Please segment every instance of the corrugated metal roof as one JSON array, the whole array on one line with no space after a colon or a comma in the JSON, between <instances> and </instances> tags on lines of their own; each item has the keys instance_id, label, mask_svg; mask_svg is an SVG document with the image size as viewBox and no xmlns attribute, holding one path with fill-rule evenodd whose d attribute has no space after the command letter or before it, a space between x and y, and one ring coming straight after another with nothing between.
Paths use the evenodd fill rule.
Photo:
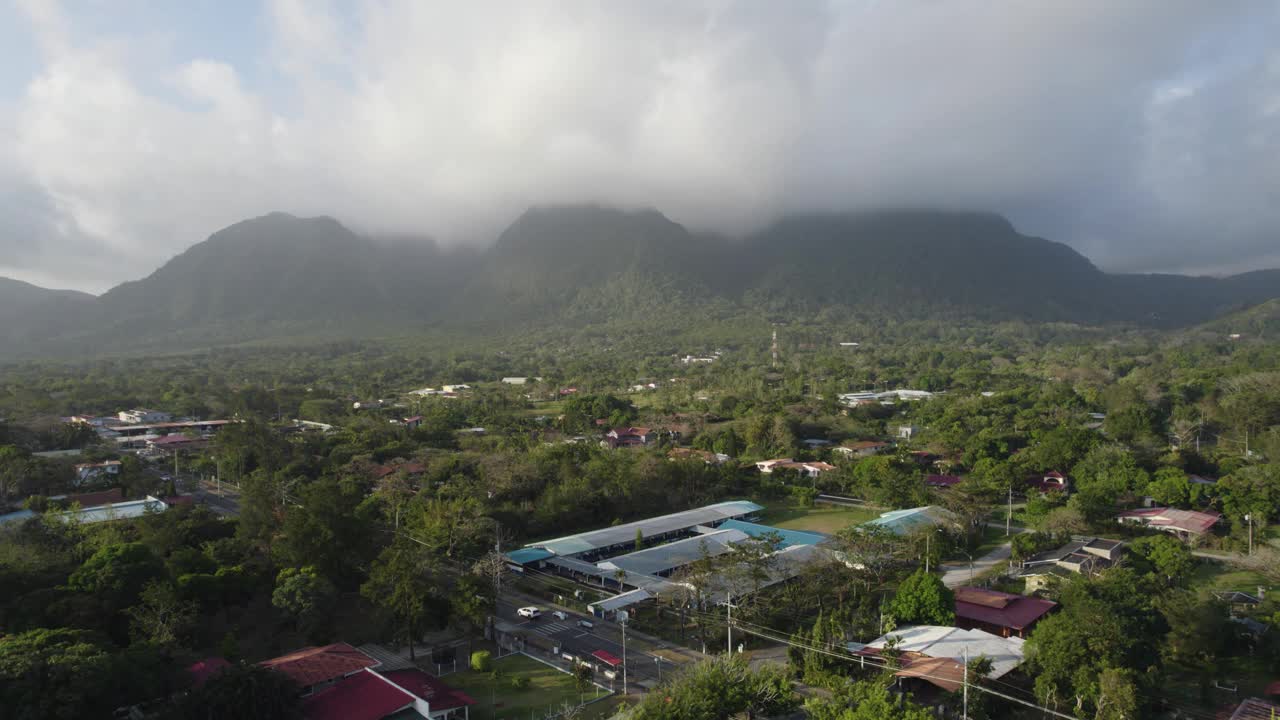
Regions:
<instances>
[{"instance_id":1,"label":"corrugated metal roof","mask_svg":"<svg viewBox=\"0 0 1280 720\"><path fill-rule=\"evenodd\" d=\"M970 659L985 655L992 663L990 678L997 679L1014 670L1024 660L1024 640L1020 638L1004 638L979 630L962 630L954 627L934 626L908 626L888 634L866 645L870 649L882 649L890 636L900 639L897 649L906 652L914 652L936 658L946 658L962 661L966 653Z\"/></svg>"},{"instance_id":2,"label":"corrugated metal roof","mask_svg":"<svg viewBox=\"0 0 1280 720\"><path fill-rule=\"evenodd\" d=\"M718 530L713 532L611 558L598 564L600 568L652 575L659 575L693 563L703 557L714 557L729 552L731 544L749 539L750 535L739 530Z\"/></svg>"},{"instance_id":3,"label":"corrugated metal roof","mask_svg":"<svg viewBox=\"0 0 1280 720\"><path fill-rule=\"evenodd\" d=\"M644 589L637 589L591 603L589 609L594 612L611 612L631 606L649 600L654 596Z\"/></svg>"},{"instance_id":4,"label":"corrugated metal roof","mask_svg":"<svg viewBox=\"0 0 1280 720\"><path fill-rule=\"evenodd\" d=\"M892 511L884 513L879 517L865 523L883 527L898 535L907 535L919 529L932 526L954 523L954 515L944 508L936 506L926 506L914 508Z\"/></svg>"},{"instance_id":5,"label":"corrugated metal roof","mask_svg":"<svg viewBox=\"0 0 1280 720\"><path fill-rule=\"evenodd\" d=\"M506 558L510 561L517 564L522 565L544 560L552 556L551 552L542 548L522 548L506 554Z\"/></svg>"},{"instance_id":6,"label":"corrugated metal roof","mask_svg":"<svg viewBox=\"0 0 1280 720\"><path fill-rule=\"evenodd\" d=\"M821 533L785 529L754 523L732 519L724 521L718 528L722 530L732 529L741 531L752 537L759 537L767 533L776 533L782 537L782 548L798 545L813 545L823 542L829 537Z\"/></svg>"},{"instance_id":7,"label":"corrugated metal roof","mask_svg":"<svg viewBox=\"0 0 1280 720\"><path fill-rule=\"evenodd\" d=\"M601 549L624 545L634 541L637 529L645 539L689 529L697 525L714 524L726 519L746 516L761 511L763 507L748 501L729 501L653 518L618 525L612 527L540 542L529 543L526 547L542 547L560 556L578 555Z\"/></svg>"}]
</instances>

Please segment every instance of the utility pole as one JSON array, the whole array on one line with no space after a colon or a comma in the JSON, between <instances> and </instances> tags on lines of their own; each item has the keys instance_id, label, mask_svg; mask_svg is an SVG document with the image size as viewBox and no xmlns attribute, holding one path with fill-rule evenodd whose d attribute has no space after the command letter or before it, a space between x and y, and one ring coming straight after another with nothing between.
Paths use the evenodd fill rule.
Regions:
<instances>
[{"instance_id":1,"label":"utility pole","mask_svg":"<svg viewBox=\"0 0 1280 720\"><path fill-rule=\"evenodd\" d=\"M962 716L963 720L968 720L967 708L968 706L968 684L967 680L968 674L968 650L967 645L964 648L964 665L963 680L962 684L963 688L963 701Z\"/></svg>"},{"instance_id":2,"label":"utility pole","mask_svg":"<svg viewBox=\"0 0 1280 720\"><path fill-rule=\"evenodd\" d=\"M1006 538L1011 534L1012 497L1012 484L1009 485L1008 492L1008 502L1006 520Z\"/></svg>"},{"instance_id":3,"label":"utility pole","mask_svg":"<svg viewBox=\"0 0 1280 720\"><path fill-rule=\"evenodd\" d=\"M727 593L726 599L727 621L727 650L730 656L732 656L732 620L731 613L732 609L731 598Z\"/></svg>"},{"instance_id":4,"label":"utility pole","mask_svg":"<svg viewBox=\"0 0 1280 720\"><path fill-rule=\"evenodd\" d=\"M620 619L622 642L622 648L623 656L622 660L623 678L623 683L622 690L624 695L628 693L627 684L627 669L626 646L626 635L627 621L630 615L624 610L622 610Z\"/></svg>"},{"instance_id":5,"label":"utility pole","mask_svg":"<svg viewBox=\"0 0 1280 720\"><path fill-rule=\"evenodd\" d=\"M1245 518L1248 522L1248 555L1252 557L1253 539L1253 533L1252 514L1250 513L1245 515Z\"/></svg>"},{"instance_id":6,"label":"utility pole","mask_svg":"<svg viewBox=\"0 0 1280 720\"><path fill-rule=\"evenodd\" d=\"M926 574L928 574L930 569L930 546L931 536L934 530L930 529L926 534L926 547L925 566Z\"/></svg>"}]
</instances>

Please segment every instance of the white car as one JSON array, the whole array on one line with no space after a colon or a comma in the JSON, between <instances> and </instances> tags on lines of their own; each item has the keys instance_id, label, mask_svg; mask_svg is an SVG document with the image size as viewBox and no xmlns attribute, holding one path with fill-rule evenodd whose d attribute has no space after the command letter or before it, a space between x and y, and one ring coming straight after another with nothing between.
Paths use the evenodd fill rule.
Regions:
<instances>
[{"instance_id":1,"label":"white car","mask_svg":"<svg viewBox=\"0 0 1280 720\"><path fill-rule=\"evenodd\" d=\"M518 616L531 619L535 619L541 616L542 611L538 608L533 606L519 608L517 611Z\"/></svg>"},{"instance_id":2,"label":"white car","mask_svg":"<svg viewBox=\"0 0 1280 720\"><path fill-rule=\"evenodd\" d=\"M553 617L559 620L568 620L568 614L563 611L556 610L552 613Z\"/></svg>"}]
</instances>

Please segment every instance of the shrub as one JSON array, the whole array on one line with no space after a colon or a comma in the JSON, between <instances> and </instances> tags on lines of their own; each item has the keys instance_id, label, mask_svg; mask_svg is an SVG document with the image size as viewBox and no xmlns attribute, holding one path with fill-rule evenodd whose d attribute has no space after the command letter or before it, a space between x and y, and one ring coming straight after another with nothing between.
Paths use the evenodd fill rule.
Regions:
<instances>
[{"instance_id":1,"label":"shrub","mask_svg":"<svg viewBox=\"0 0 1280 720\"><path fill-rule=\"evenodd\" d=\"M472 653L470 661L470 667L477 672L487 672L491 670L492 666L492 657L490 651L477 651Z\"/></svg>"},{"instance_id":2,"label":"shrub","mask_svg":"<svg viewBox=\"0 0 1280 720\"><path fill-rule=\"evenodd\" d=\"M511 684L512 688L516 690L522 690L526 689L530 686L531 682L530 678L526 676L513 677Z\"/></svg>"}]
</instances>

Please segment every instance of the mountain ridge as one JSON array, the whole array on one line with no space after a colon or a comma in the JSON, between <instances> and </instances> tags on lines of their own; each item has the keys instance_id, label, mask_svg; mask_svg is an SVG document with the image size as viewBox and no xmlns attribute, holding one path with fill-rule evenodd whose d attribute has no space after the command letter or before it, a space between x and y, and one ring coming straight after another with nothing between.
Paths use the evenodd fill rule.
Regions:
<instances>
[{"instance_id":1,"label":"mountain ridge","mask_svg":"<svg viewBox=\"0 0 1280 720\"><path fill-rule=\"evenodd\" d=\"M530 207L483 250L446 250L431 242L382 242L354 233L332 217L301 218L277 212L235 223L183 251L143 278L118 285L99 297L0 279L0 306L7 290L28 299L0 311L0 339L26 353L64 352L79 346L178 347L293 336L367 337L416 331L435 326L495 327L505 331L546 324L580 325L646 319L715 305L752 313L798 316L841 308L903 316L968 317L982 322L1013 319L1091 324L1124 323L1160 327L1192 326L1280 296L1280 270L1260 270L1226 278L1106 273L1065 243L1021 234L1005 217L991 213L925 209L791 215L740 239L692 232L653 209L627 210L591 205Z\"/></svg>"}]
</instances>

